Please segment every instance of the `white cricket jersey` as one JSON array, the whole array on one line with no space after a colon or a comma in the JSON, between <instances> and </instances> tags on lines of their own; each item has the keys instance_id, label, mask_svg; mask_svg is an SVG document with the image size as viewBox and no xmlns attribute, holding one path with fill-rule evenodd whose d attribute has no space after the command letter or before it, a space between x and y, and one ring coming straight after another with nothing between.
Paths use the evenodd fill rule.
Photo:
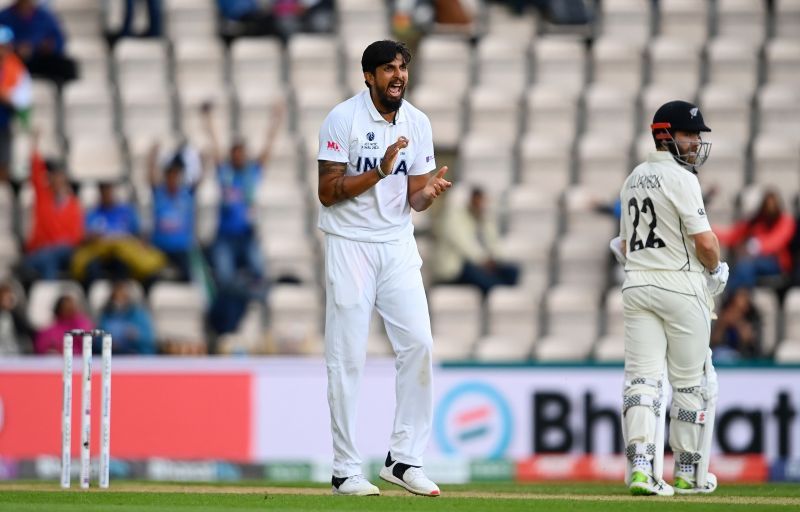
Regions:
<instances>
[{"instance_id":1,"label":"white cricket jersey","mask_svg":"<svg viewBox=\"0 0 800 512\"><path fill-rule=\"evenodd\" d=\"M413 235L408 196L408 176L425 174L435 169L431 125L426 115L404 100L394 122L387 122L376 109L367 89L334 107L325 120L320 130L318 160L347 162L346 176L354 176L370 171L379 165L387 147L404 135L408 140L408 146L399 152L391 174L360 195L320 209L318 226L323 232L358 241L384 242L401 240Z\"/></svg>"},{"instance_id":2,"label":"white cricket jersey","mask_svg":"<svg viewBox=\"0 0 800 512\"><path fill-rule=\"evenodd\" d=\"M712 230L706 214L699 182L696 176L676 163L670 152L656 151L649 154L647 161L636 167L626 180L620 192L621 205L620 236L627 244L627 262L625 269L630 275L630 271L668 271L703 272L704 267L696 256L694 239L689 236Z\"/></svg>"}]
</instances>

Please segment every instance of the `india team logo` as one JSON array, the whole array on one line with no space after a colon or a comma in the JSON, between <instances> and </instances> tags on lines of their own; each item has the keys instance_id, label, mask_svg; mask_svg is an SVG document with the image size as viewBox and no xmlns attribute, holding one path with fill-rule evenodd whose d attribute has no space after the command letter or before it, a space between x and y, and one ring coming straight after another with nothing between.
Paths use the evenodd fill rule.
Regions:
<instances>
[{"instance_id":1,"label":"india team logo","mask_svg":"<svg viewBox=\"0 0 800 512\"><path fill-rule=\"evenodd\" d=\"M453 388L445 395L437 406L434 424L435 437L443 454L466 456L472 458L500 458L505 454L512 436L512 418L508 404L496 389L482 382L473 381L461 384Z\"/></svg>"}]
</instances>

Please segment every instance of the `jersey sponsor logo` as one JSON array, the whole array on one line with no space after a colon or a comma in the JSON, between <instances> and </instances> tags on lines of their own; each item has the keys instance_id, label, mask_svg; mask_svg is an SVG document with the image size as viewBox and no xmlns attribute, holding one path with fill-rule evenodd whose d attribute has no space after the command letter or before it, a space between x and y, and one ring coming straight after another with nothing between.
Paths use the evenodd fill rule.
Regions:
<instances>
[{"instance_id":1,"label":"jersey sponsor logo","mask_svg":"<svg viewBox=\"0 0 800 512\"><path fill-rule=\"evenodd\" d=\"M329 150L333 150L338 152L340 151L340 147L337 142L333 141L327 141L327 149Z\"/></svg>"},{"instance_id":2,"label":"jersey sponsor logo","mask_svg":"<svg viewBox=\"0 0 800 512\"><path fill-rule=\"evenodd\" d=\"M368 157L358 157L356 164L356 172L360 174L371 170L377 167L382 159L377 157L372 158ZM405 160L400 160L392 174L398 174L402 173L408 176L408 168Z\"/></svg>"},{"instance_id":3,"label":"jersey sponsor logo","mask_svg":"<svg viewBox=\"0 0 800 512\"><path fill-rule=\"evenodd\" d=\"M493 387L484 382L474 381L466 381L449 390L441 401L435 408L434 430L436 439L442 452L449 455L466 455L476 458L494 459L502 457L508 449L512 437L513 421L510 408L506 399Z\"/></svg>"}]
</instances>

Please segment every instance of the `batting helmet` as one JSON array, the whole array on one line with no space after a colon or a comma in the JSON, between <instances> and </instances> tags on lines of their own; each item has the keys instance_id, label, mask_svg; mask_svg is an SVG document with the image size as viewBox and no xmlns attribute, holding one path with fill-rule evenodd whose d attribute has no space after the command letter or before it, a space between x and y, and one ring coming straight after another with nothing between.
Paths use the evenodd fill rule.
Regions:
<instances>
[{"instance_id":1,"label":"batting helmet","mask_svg":"<svg viewBox=\"0 0 800 512\"><path fill-rule=\"evenodd\" d=\"M693 133L708 132L712 130L705 124L702 114L697 106L686 101L676 100L664 104L656 111L651 126L651 130L657 147L666 147L680 165L693 172L705 162L710 152L711 143L701 141L696 144L690 144L688 150L682 153L680 148L674 138L674 134L678 131Z\"/></svg>"}]
</instances>

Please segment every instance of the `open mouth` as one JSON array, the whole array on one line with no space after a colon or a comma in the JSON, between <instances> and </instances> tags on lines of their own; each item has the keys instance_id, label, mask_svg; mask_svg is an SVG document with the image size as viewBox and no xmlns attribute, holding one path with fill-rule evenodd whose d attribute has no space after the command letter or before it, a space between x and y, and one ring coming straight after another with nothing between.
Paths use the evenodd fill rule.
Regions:
<instances>
[{"instance_id":1,"label":"open mouth","mask_svg":"<svg viewBox=\"0 0 800 512\"><path fill-rule=\"evenodd\" d=\"M400 97L403 92L403 86L402 82L397 82L389 85L387 89L388 95L395 97Z\"/></svg>"}]
</instances>

